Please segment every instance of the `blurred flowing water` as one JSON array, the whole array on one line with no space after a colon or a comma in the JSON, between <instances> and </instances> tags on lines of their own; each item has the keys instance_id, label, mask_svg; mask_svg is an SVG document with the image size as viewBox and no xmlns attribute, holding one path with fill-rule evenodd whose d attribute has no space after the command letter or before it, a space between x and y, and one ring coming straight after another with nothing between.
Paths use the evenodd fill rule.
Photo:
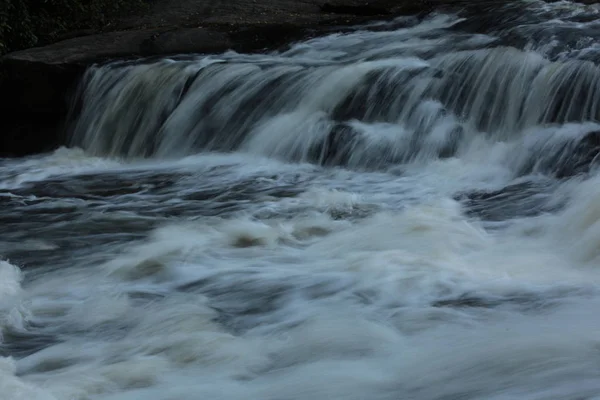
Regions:
<instances>
[{"instance_id":1,"label":"blurred flowing water","mask_svg":"<svg viewBox=\"0 0 600 400\"><path fill-rule=\"evenodd\" d=\"M480 16L436 13L424 19L400 18L294 44L286 51L257 55L231 53L177 57L149 62L117 62L90 68L82 83L68 148L32 157L0 160L0 382L0 399L100 399L104 400L263 399L425 400L600 399L600 179L596 167L600 146L599 6L562 2L525 1L492 7Z\"/></svg>"}]
</instances>

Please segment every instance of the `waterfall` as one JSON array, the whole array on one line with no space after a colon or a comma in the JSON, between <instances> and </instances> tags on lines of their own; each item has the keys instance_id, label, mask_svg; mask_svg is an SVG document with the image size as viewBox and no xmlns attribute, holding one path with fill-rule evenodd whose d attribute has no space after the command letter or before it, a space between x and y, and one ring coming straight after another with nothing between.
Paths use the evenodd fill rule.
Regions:
<instances>
[{"instance_id":1,"label":"waterfall","mask_svg":"<svg viewBox=\"0 0 600 400\"><path fill-rule=\"evenodd\" d=\"M287 52L262 55L244 55L229 53L218 56L198 56L145 63L114 63L90 68L82 84L81 112L74 127L72 144L98 156L172 158L208 151L239 151L255 153L292 161L375 169L420 160L455 156L479 137L494 142L533 141L525 136L534 129L570 123L593 122L600 120L600 70L593 62L579 59L549 59L536 51L496 45L494 37L463 35L451 29L460 19L439 15L419 25L387 31L360 30L346 35L339 34L298 44ZM577 138L550 137L552 144L543 145L550 160L557 158L556 153L575 146L587 136L589 130ZM530 159L522 161L517 169L531 171L532 157L540 159L530 147L524 146ZM562 174L548 161L532 163ZM320 51L326 43L328 52Z\"/></svg>"}]
</instances>

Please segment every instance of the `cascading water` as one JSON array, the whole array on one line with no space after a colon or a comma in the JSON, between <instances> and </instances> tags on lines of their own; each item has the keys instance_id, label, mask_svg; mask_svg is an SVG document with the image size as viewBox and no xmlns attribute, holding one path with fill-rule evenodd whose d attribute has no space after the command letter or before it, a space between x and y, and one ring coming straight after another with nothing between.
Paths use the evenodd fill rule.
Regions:
<instances>
[{"instance_id":1,"label":"cascading water","mask_svg":"<svg viewBox=\"0 0 600 400\"><path fill-rule=\"evenodd\" d=\"M406 18L359 27L350 33L329 35L294 44L286 51L252 55L232 53L110 63L89 68L83 80L73 119L70 145L53 153L20 159L0 159L0 263L0 399L95 400L271 399L418 400L600 399L600 368L597 361L600 293L600 179L596 170L600 148L600 54L596 44L600 7L565 2L522 1L477 9L482 15L433 14L424 19Z\"/></svg>"},{"instance_id":2,"label":"cascading water","mask_svg":"<svg viewBox=\"0 0 600 400\"><path fill-rule=\"evenodd\" d=\"M517 141L526 139L526 129L570 122L595 121L600 118L600 71L593 62L578 60L548 60L538 53L509 47L492 47L494 37L472 37L449 31L459 19L441 16L411 27L394 31L372 32L359 31L342 37L335 36L300 44L283 54L244 56L232 54L179 61L167 60L152 64L122 66L110 64L90 70L86 79L83 106L75 131L73 143L97 155L140 157L178 157L205 151L243 151L277 157L289 161L308 161L331 165L378 168L414 160L453 156L475 138L484 136L494 141ZM328 53L315 52L314 47L325 46L320 42L332 42Z\"/></svg>"}]
</instances>

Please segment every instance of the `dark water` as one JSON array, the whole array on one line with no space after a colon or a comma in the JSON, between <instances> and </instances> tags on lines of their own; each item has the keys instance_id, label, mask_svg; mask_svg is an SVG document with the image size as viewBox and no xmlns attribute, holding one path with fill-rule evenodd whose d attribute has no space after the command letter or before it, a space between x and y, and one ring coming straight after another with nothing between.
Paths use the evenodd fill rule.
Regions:
<instances>
[{"instance_id":1,"label":"dark water","mask_svg":"<svg viewBox=\"0 0 600 400\"><path fill-rule=\"evenodd\" d=\"M0 328L0 399L275 399L413 399L417 400L600 399L599 330L600 182L596 170L600 141L599 7L531 1L500 5L472 4L464 15L434 14L423 20L408 17L296 44L284 53L199 55L149 62L108 64L88 70L69 147L35 157L0 160Z\"/></svg>"}]
</instances>

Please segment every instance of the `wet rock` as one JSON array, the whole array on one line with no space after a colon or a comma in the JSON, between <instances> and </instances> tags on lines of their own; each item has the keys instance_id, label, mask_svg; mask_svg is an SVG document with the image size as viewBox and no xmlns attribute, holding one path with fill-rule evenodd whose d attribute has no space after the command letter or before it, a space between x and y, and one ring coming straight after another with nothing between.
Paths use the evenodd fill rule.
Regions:
<instances>
[{"instance_id":1,"label":"wet rock","mask_svg":"<svg viewBox=\"0 0 600 400\"><path fill-rule=\"evenodd\" d=\"M587 134L580 140L576 143L565 146L566 154L559 154L553 166L551 161L549 167L554 170L554 173L557 178L566 178L581 174L587 173L599 162L600 148L600 131L595 131Z\"/></svg>"},{"instance_id":2,"label":"wet rock","mask_svg":"<svg viewBox=\"0 0 600 400\"><path fill-rule=\"evenodd\" d=\"M0 346L0 356L20 358L30 355L50 346L55 345L60 342L59 338L49 334L39 332L39 327L30 324L21 330L11 327L3 329L1 333L3 340Z\"/></svg>"},{"instance_id":3,"label":"wet rock","mask_svg":"<svg viewBox=\"0 0 600 400\"><path fill-rule=\"evenodd\" d=\"M497 296L483 295L475 293L466 293L457 297L438 300L432 303L432 307L441 308L454 308L459 309L508 307L521 309L523 311L537 311L541 309L551 308L559 304L562 297L571 293L567 290L556 290L545 293L511 293Z\"/></svg>"},{"instance_id":4,"label":"wet rock","mask_svg":"<svg viewBox=\"0 0 600 400\"><path fill-rule=\"evenodd\" d=\"M580 138L558 143L551 141L545 143L539 147L535 147L530 150L531 155L518 171L518 175L527 175L533 173L540 173L561 179L570 178L582 174L586 174L600 162L600 131L592 131Z\"/></svg>"},{"instance_id":5,"label":"wet rock","mask_svg":"<svg viewBox=\"0 0 600 400\"><path fill-rule=\"evenodd\" d=\"M389 7L381 6L376 2L372 3L366 2L359 2L356 4L347 4L347 2L341 1L334 1L330 2L327 2L321 6L321 11L328 13L334 13L341 14L365 16L384 15L390 13Z\"/></svg>"},{"instance_id":6,"label":"wet rock","mask_svg":"<svg viewBox=\"0 0 600 400\"><path fill-rule=\"evenodd\" d=\"M80 64L47 64L22 60L14 62L8 60L2 63L0 74L0 94L3 106L0 121L0 157L18 156L52 150L65 142L65 125L71 97L76 90L77 83L85 71L85 66Z\"/></svg>"},{"instance_id":7,"label":"wet rock","mask_svg":"<svg viewBox=\"0 0 600 400\"><path fill-rule=\"evenodd\" d=\"M353 148L360 135L353 127L346 123L337 123L331 130L323 142L316 144L309 153L309 161L328 166L336 166L347 165L350 160Z\"/></svg>"},{"instance_id":8,"label":"wet rock","mask_svg":"<svg viewBox=\"0 0 600 400\"><path fill-rule=\"evenodd\" d=\"M462 203L465 209L466 215L475 216L486 221L505 221L510 218L531 217L547 212L554 211L562 206L559 202L551 201L555 182L543 180L544 181L527 181L511 184L497 190L465 192L457 194L454 198Z\"/></svg>"},{"instance_id":9,"label":"wet rock","mask_svg":"<svg viewBox=\"0 0 600 400\"><path fill-rule=\"evenodd\" d=\"M465 131L463 125L457 125L450 133L447 140L441 148L438 155L441 158L450 158L455 156L465 135Z\"/></svg>"}]
</instances>

